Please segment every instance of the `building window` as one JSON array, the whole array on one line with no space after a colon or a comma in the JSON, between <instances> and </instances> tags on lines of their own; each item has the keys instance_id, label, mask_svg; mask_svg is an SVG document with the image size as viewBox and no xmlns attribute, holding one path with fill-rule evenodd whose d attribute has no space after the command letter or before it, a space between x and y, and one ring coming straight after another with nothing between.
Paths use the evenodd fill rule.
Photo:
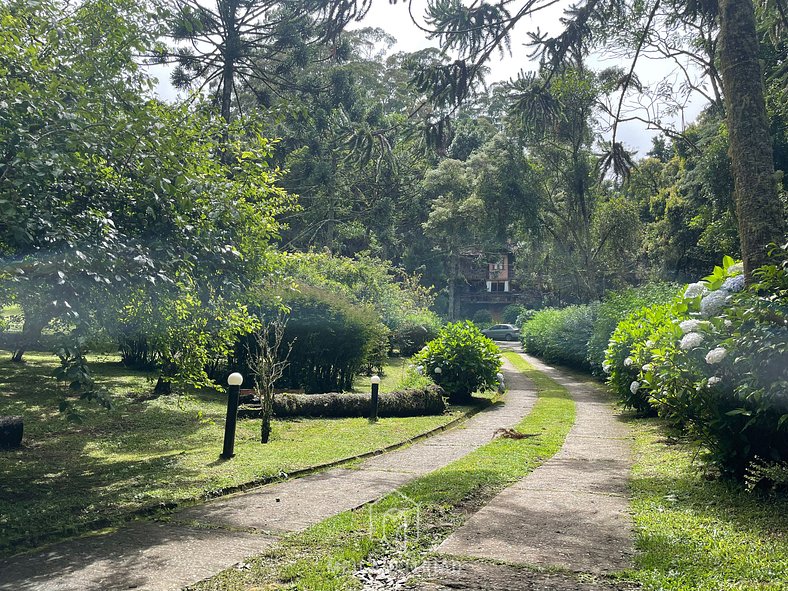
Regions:
<instances>
[{"instance_id":1,"label":"building window","mask_svg":"<svg viewBox=\"0 0 788 591\"><path fill-rule=\"evenodd\" d=\"M508 291L507 287L506 282L500 281L489 282L489 292L504 292Z\"/></svg>"}]
</instances>

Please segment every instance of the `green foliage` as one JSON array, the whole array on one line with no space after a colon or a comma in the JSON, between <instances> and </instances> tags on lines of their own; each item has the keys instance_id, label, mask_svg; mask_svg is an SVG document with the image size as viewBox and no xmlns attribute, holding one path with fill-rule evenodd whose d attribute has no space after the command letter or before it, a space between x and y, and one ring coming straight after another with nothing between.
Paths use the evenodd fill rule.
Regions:
<instances>
[{"instance_id":1,"label":"green foliage","mask_svg":"<svg viewBox=\"0 0 788 591\"><path fill-rule=\"evenodd\" d=\"M523 314L527 311L527 307L517 304L510 304L502 311L501 320L504 323L521 326L522 322L518 322Z\"/></svg>"},{"instance_id":2,"label":"green foliage","mask_svg":"<svg viewBox=\"0 0 788 591\"><path fill-rule=\"evenodd\" d=\"M472 321L475 325L482 329L487 328L492 325L493 321L492 313L487 309L480 309L474 313Z\"/></svg>"},{"instance_id":3,"label":"green foliage","mask_svg":"<svg viewBox=\"0 0 788 591\"><path fill-rule=\"evenodd\" d=\"M540 357L549 362L559 363L579 368L588 368L588 343L593 331L596 305L577 305L560 309L548 308L535 312L532 318L523 324L521 338L526 351Z\"/></svg>"},{"instance_id":4,"label":"green foliage","mask_svg":"<svg viewBox=\"0 0 788 591\"><path fill-rule=\"evenodd\" d=\"M366 364L378 364L382 362L378 357L381 353L381 345L387 342L388 330L380 321L374 309L369 306L357 304L340 294L329 292L317 287L301 286L298 291L290 291L279 294L278 304L289 310L282 346L286 348L292 345L287 368L278 386L292 388L302 388L308 393L340 392L352 389L354 379ZM255 343L250 338L243 338L235 348L239 365L246 376L245 359L249 351L254 352ZM277 308L264 308L259 311L263 318L277 315Z\"/></svg>"},{"instance_id":5,"label":"green foliage","mask_svg":"<svg viewBox=\"0 0 788 591\"><path fill-rule=\"evenodd\" d=\"M243 305L248 287L258 285L273 267L268 245L278 232L277 216L293 206L292 198L275 185L280 173L269 166L273 143L263 137L259 122L246 118L229 127L212 119L206 106L171 106L146 98L152 82L137 65L136 56L153 47L160 14L130 0L99 0L74 3L13 2L0 8L0 103L12 105L0 120L0 142L7 148L0 171L0 251L10 261L0 272L0 292L9 292L23 307L26 325L16 349L21 353L53 321L76 339L101 334L118 339L128 350L128 361L156 366L164 383L209 385L205 367L215 358L225 355L237 336L252 329L254 322ZM220 137L230 142L219 148Z\"/></svg>"},{"instance_id":6,"label":"green foliage","mask_svg":"<svg viewBox=\"0 0 788 591\"><path fill-rule=\"evenodd\" d=\"M784 399L788 381L788 306L785 295L788 291L787 256L783 249L777 252L776 263L759 268L755 274L760 281L745 290L740 268L729 256L702 282L692 284L672 304L647 308L631 316L616 329L607 352L606 367L611 372L610 383L624 402L640 410L648 410L649 404L675 428L684 430L703 444L708 460L726 474L742 477L755 457L768 462L785 461L788 456L788 402Z\"/></svg>"},{"instance_id":7,"label":"green foliage","mask_svg":"<svg viewBox=\"0 0 788 591\"><path fill-rule=\"evenodd\" d=\"M592 372L598 375L602 375L602 369L605 359L605 352L608 347L608 343L618 324L630 314L644 307L668 302L674 298L678 288L675 284L663 283L653 283L635 288L628 288L608 292L597 307L594 322L593 332L588 344L588 359Z\"/></svg>"},{"instance_id":8,"label":"green foliage","mask_svg":"<svg viewBox=\"0 0 788 591\"><path fill-rule=\"evenodd\" d=\"M625 407L635 409L639 414L650 415L656 412L650 401L651 391L648 384L638 380L642 370L649 371L653 365L648 365L651 353L671 344L681 336L681 330L675 323L676 319L686 318L677 311L681 306L680 298L676 303L655 304L633 312L618 324L610 337L603 364L603 371L609 375L607 382L617 397Z\"/></svg>"},{"instance_id":9,"label":"green foliage","mask_svg":"<svg viewBox=\"0 0 788 591\"><path fill-rule=\"evenodd\" d=\"M477 327L469 321L450 323L442 328L437 337L428 343L425 348L414 356L413 362L422 366L424 372L448 393L451 402L468 402L474 391L492 388L497 385L497 374L501 366L500 351L493 341L483 336ZM436 373L436 368L440 368L440 373Z\"/></svg>"},{"instance_id":10,"label":"green foliage","mask_svg":"<svg viewBox=\"0 0 788 591\"><path fill-rule=\"evenodd\" d=\"M434 313L430 312L409 315L392 333L392 346L399 351L400 355L409 357L413 355L423 348L428 342L437 336L442 324Z\"/></svg>"},{"instance_id":11,"label":"green foliage","mask_svg":"<svg viewBox=\"0 0 788 591\"><path fill-rule=\"evenodd\" d=\"M391 263L364 253L357 254L353 259L325 253L305 253L292 253L283 255L284 272L298 282L320 287L335 293L340 293L354 302L373 307L379 315L381 322L389 329L391 337L391 347L399 349L402 355L410 356L436 335L441 323L437 315L429 309L435 300L432 291L419 285L419 276L408 274Z\"/></svg>"},{"instance_id":12,"label":"green foliage","mask_svg":"<svg viewBox=\"0 0 788 591\"><path fill-rule=\"evenodd\" d=\"M278 394L274 397L273 408L274 416L279 418L300 416L309 417L368 417L370 413L370 393L333 393L302 395L298 394ZM424 387L379 393L378 417L404 417L438 415L445 413L447 409L444 390L434 384Z\"/></svg>"}]
</instances>

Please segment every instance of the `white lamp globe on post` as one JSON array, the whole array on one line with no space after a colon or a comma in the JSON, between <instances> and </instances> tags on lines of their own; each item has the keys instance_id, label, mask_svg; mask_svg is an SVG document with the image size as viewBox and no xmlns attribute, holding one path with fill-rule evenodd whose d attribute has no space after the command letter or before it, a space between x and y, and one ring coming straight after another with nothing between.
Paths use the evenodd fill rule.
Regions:
<instances>
[{"instance_id":1,"label":"white lamp globe on post","mask_svg":"<svg viewBox=\"0 0 788 591\"><path fill-rule=\"evenodd\" d=\"M228 385L228 398L224 437L223 451L220 457L224 459L231 459L234 455L234 445L237 417L237 412L239 403L240 387L243 382L243 375L237 372L229 374L227 381Z\"/></svg>"},{"instance_id":2,"label":"white lamp globe on post","mask_svg":"<svg viewBox=\"0 0 788 591\"><path fill-rule=\"evenodd\" d=\"M371 378L371 394L370 411L369 420L372 422L376 422L378 418L379 389L381 378L377 375L373 375Z\"/></svg>"}]
</instances>

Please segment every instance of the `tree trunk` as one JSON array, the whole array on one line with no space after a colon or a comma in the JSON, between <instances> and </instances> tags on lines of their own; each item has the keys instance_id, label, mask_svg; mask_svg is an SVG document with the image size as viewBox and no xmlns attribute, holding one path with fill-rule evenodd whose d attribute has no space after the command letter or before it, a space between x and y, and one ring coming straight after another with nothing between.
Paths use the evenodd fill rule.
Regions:
<instances>
[{"instance_id":1,"label":"tree trunk","mask_svg":"<svg viewBox=\"0 0 788 591\"><path fill-rule=\"evenodd\" d=\"M171 394L172 390L172 382L164 377L160 376L158 379L153 391L153 394L157 396L163 395L167 395Z\"/></svg>"},{"instance_id":2,"label":"tree trunk","mask_svg":"<svg viewBox=\"0 0 788 591\"><path fill-rule=\"evenodd\" d=\"M729 151L734 179L736 206L742 255L746 277L750 281L752 271L767 261L767 248L770 243L781 244L785 236L785 223L783 207L779 199L773 161L773 151L765 105L763 76L760 62L753 4L751 0L718 0L720 16L720 67L723 83L729 139Z\"/></svg>"},{"instance_id":3,"label":"tree trunk","mask_svg":"<svg viewBox=\"0 0 788 591\"><path fill-rule=\"evenodd\" d=\"M452 252L450 255L450 266L448 286L448 311L447 315L450 322L454 322L456 319L456 285L459 273L459 268L458 257Z\"/></svg>"},{"instance_id":4,"label":"tree trunk","mask_svg":"<svg viewBox=\"0 0 788 591\"><path fill-rule=\"evenodd\" d=\"M26 314L22 332L17 342L13 351L11 360L14 362L22 362L25 351L40 338L43 330L49 322L50 317L44 314L36 316Z\"/></svg>"}]
</instances>

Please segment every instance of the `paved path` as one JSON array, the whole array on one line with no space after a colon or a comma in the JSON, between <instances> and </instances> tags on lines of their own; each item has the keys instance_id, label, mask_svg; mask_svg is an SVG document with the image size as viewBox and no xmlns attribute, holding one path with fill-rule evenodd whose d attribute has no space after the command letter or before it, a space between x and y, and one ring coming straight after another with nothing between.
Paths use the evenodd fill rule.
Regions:
<instances>
[{"instance_id":1,"label":"paved path","mask_svg":"<svg viewBox=\"0 0 788 591\"><path fill-rule=\"evenodd\" d=\"M497 428L515 426L528 412L537 398L529 381L507 364L503 369L510 389L503 404L489 408L471 418L461 426L406 448L368 459L355 469L337 469L265 487L186 509L175 514L172 523L137 522L105 535L94 535L55 544L42 549L0 561L0 589L7 591L58 591L127 590L170 591L197 582L271 546L282 533L302 530L328 517L373 501L413 479L446 465L488 442Z\"/></svg>"},{"instance_id":2,"label":"paved path","mask_svg":"<svg viewBox=\"0 0 788 591\"><path fill-rule=\"evenodd\" d=\"M513 565L565 568L574 571L602 574L627 568L633 553L633 531L629 512L627 479L631 464L630 451L631 438L625 424L618 420L596 386L577 380L570 374L548 366L533 358L525 356L530 363L568 389L576 402L576 420L561 450L551 459L518 483L503 491L442 543L436 551L443 557L424 566L420 572L429 583L423 589L478 588L461 582L468 578L467 567L456 566L455 573L445 567L452 556L491 559ZM542 589L573 588L543 582ZM531 589L522 580L510 588ZM508 589L507 577L499 588Z\"/></svg>"}]
</instances>

